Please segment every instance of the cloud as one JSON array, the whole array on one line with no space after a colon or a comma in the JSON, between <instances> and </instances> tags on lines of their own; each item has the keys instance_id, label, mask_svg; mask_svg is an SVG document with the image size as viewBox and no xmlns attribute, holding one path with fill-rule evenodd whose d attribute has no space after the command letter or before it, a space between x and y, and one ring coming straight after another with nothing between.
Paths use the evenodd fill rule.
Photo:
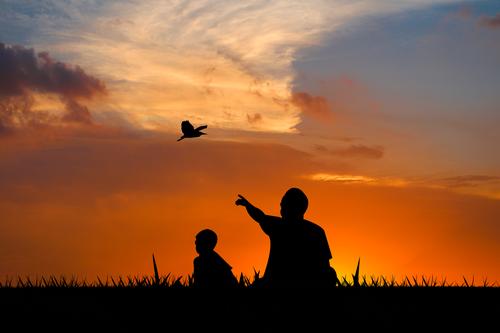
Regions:
<instances>
[{"instance_id":1,"label":"cloud","mask_svg":"<svg viewBox=\"0 0 500 333\"><path fill-rule=\"evenodd\" d=\"M80 105L77 101L69 100L66 105L67 109L67 113L63 115L62 120L66 122L73 122L85 124L93 124L93 119L87 107L83 105Z\"/></svg>"},{"instance_id":2,"label":"cloud","mask_svg":"<svg viewBox=\"0 0 500 333\"><path fill-rule=\"evenodd\" d=\"M78 66L73 67L62 62L56 61L50 57L49 53L45 52L41 52L35 55L34 49L28 49L21 46L10 46L0 43L0 71L2 75L0 78L0 96L15 96L24 95L31 92L52 93L71 99L81 98L90 99L98 95L106 94L106 88L103 82L87 74Z\"/></svg>"},{"instance_id":3,"label":"cloud","mask_svg":"<svg viewBox=\"0 0 500 333\"><path fill-rule=\"evenodd\" d=\"M481 175L465 175L461 176L458 176L443 178L437 181L448 187L454 188L461 187L472 187L483 184L490 183L500 183L500 177L495 176Z\"/></svg>"},{"instance_id":4,"label":"cloud","mask_svg":"<svg viewBox=\"0 0 500 333\"><path fill-rule=\"evenodd\" d=\"M500 13L497 13L494 17L485 16L481 18L480 17L479 24L482 26L487 28L496 29L500 28Z\"/></svg>"},{"instance_id":5,"label":"cloud","mask_svg":"<svg viewBox=\"0 0 500 333\"><path fill-rule=\"evenodd\" d=\"M359 175L337 174L318 173L309 176L310 180L321 181L333 182L346 183L362 183L366 184L369 183L373 183L377 180L375 178Z\"/></svg>"},{"instance_id":6,"label":"cloud","mask_svg":"<svg viewBox=\"0 0 500 333\"><path fill-rule=\"evenodd\" d=\"M317 173L306 175L305 178L315 181L328 182L350 184L359 184L375 186L402 187L407 187L411 185L415 185L414 183L408 180L402 178L386 177L375 177L363 175L347 174L339 174L323 172L321 173Z\"/></svg>"},{"instance_id":7,"label":"cloud","mask_svg":"<svg viewBox=\"0 0 500 333\"><path fill-rule=\"evenodd\" d=\"M359 144L354 144L345 148L335 149L329 149L322 145L316 145L315 148L318 152L325 153L332 155L345 158L360 158L377 159L381 159L384 155L384 148L378 145L370 146Z\"/></svg>"},{"instance_id":8,"label":"cloud","mask_svg":"<svg viewBox=\"0 0 500 333\"><path fill-rule=\"evenodd\" d=\"M321 96L313 96L306 92L293 92L291 98L291 103L299 108L304 115L321 120L325 120L328 121L332 119L332 114L330 105L328 101L325 97Z\"/></svg>"},{"instance_id":9,"label":"cloud","mask_svg":"<svg viewBox=\"0 0 500 333\"><path fill-rule=\"evenodd\" d=\"M451 1L453 0L372 1L312 0L308 1L290 0L239 2L228 0L209 0L170 2L155 0L136 1L125 0L118 3L108 1L78 2L35 2L18 6L9 3L0 14L0 36L14 30L20 33L19 40L37 41L36 47L51 50L68 63L77 63L105 80L109 89L113 91L110 103L143 128L158 128L172 132L178 130L176 125L186 116L202 118L214 128L249 130L247 114L261 113L263 120L258 126L250 126L250 130L279 133L295 133L302 120L300 108L290 102L296 71L293 63L304 54L303 49L319 46L333 34L347 26L374 15L386 15ZM91 109L94 114L108 111L107 105ZM314 110L321 109L324 101L316 98ZM227 109L232 109L232 117L224 117Z\"/></svg>"},{"instance_id":10,"label":"cloud","mask_svg":"<svg viewBox=\"0 0 500 333\"><path fill-rule=\"evenodd\" d=\"M46 52L35 53L34 49L16 45L11 46L0 43L0 97L0 131L5 131L9 128L31 126L47 122L54 119L53 115L48 117L47 112L33 112L34 100L31 96L35 94L52 94L58 96L65 105L66 113L59 120L91 124L92 118L86 106L80 104L80 100L90 100L96 97L106 95L108 90L102 81L88 74L78 66L71 66L65 63L55 60Z\"/></svg>"},{"instance_id":11,"label":"cloud","mask_svg":"<svg viewBox=\"0 0 500 333\"><path fill-rule=\"evenodd\" d=\"M0 99L0 136L14 133L16 129L23 128L38 128L47 126L48 124L56 122L58 118L45 111L33 111L33 108L35 101L33 97L29 95L24 95L22 96L4 97Z\"/></svg>"},{"instance_id":12,"label":"cloud","mask_svg":"<svg viewBox=\"0 0 500 333\"><path fill-rule=\"evenodd\" d=\"M319 173L307 174L304 178L317 181L340 183L356 183L361 184L394 187L407 187L433 189L449 191L455 193L475 196L498 200L500 199L500 177L483 175L469 175L440 178L439 179L428 177L406 177L406 178L386 176L370 176L363 174L333 173L328 172L323 172Z\"/></svg>"}]
</instances>

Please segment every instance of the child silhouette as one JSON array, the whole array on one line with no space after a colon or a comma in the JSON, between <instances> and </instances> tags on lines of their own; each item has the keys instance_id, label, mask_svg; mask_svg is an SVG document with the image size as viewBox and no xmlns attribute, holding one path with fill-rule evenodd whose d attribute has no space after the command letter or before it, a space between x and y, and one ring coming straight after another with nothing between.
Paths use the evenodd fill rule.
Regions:
<instances>
[{"instance_id":1,"label":"child silhouette","mask_svg":"<svg viewBox=\"0 0 500 333\"><path fill-rule=\"evenodd\" d=\"M232 272L232 268L218 253L214 251L217 241L217 236L215 232L209 229L204 229L197 234L195 242L196 250L199 255L194 260L194 265L193 282L195 287L208 288L218 288L235 287L239 284Z\"/></svg>"}]
</instances>

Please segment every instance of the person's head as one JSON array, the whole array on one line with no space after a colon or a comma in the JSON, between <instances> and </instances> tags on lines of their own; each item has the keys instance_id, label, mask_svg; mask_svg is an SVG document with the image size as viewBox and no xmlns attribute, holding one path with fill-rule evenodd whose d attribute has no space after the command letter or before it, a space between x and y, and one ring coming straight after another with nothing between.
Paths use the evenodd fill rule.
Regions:
<instances>
[{"instance_id":1,"label":"person's head","mask_svg":"<svg viewBox=\"0 0 500 333\"><path fill-rule=\"evenodd\" d=\"M206 253L213 251L216 245L217 241L217 236L215 232L209 229L204 229L197 234L195 240L195 244L197 253L201 254Z\"/></svg>"},{"instance_id":2,"label":"person's head","mask_svg":"<svg viewBox=\"0 0 500 333\"><path fill-rule=\"evenodd\" d=\"M298 188L290 188L284 195L281 201L281 215L284 220L302 220L306 211L308 207L308 199L304 192Z\"/></svg>"}]
</instances>

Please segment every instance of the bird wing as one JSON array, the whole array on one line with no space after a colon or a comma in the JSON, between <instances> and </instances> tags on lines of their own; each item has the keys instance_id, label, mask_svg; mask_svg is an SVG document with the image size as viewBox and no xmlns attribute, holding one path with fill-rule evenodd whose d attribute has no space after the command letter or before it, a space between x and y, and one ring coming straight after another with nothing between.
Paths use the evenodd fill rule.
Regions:
<instances>
[{"instance_id":1,"label":"bird wing","mask_svg":"<svg viewBox=\"0 0 500 333\"><path fill-rule=\"evenodd\" d=\"M193 126L190 122L186 120L187 121L182 121L181 125L181 129L184 134L192 133L194 131L194 127Z\"/></svg>"},{"instance_id":2,"label":"bird wing","mask_svg":"<svg viewBox=\"0 0 500 333\"><path fill-rule=\"evenodd\" d=\"M202 125L204 126L200 126L195 129L195 131L199 131L207 128L209 126L206 125Z\"/></svg>"}]
</instances>

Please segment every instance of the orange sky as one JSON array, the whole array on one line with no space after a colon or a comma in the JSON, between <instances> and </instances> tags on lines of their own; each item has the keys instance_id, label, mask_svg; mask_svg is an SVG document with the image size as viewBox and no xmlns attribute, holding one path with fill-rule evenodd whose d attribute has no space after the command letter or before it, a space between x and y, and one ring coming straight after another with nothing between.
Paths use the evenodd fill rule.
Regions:
<instances>
[{"instance_id":1,"label":"orange sky","mask_svg":"<svg viewBox=\"0 0 500 333\"><path fill-rule=\"evenodd\" d=\"M500 281L500 156L499 149L500 24L498 0L464 3L459 0L356 1L290 0L239 2L228 0L166 1L154 0L121 2L8 2L0 9L0 277L59 274L84 277L152 274L151 255L154 251L161 272L185 276L192 272L195 233L209 227L219 234L218 252L230 262L236 274L264 271L268 252L268 239L235 201L239 193L270 214L278 214L280 198L289 187L298 186L310 197L310 209L305 216L325 228L333 255L331 263L341 276L351 276L360 257L362 274L401 277L424 274L462 283L462 277ZM181 121L189 119L195 126L208 125L206 137L178 142Z\"/></svg>"},{"instance_id":2,"label":"orange sky","mask_svg":"<svg viewBox=\"0 0 500 333\"><path fill-rule=\"evenodd\" d=\"M151 255L154 251L161 272L185 276L191 272L194 249L194 234L204 228L211 228L219 234L218 250L232 265L235 273L252 274L254 268L263 272L267 258L268 240L258 227L234 201L239 193L270 214L279 214L280 197L289 186L300 186L310 198L310 206L306 217L324 227L333 253L332 265L340 275L351 276L359 257L363 274L392 276L429 275L460 282L463 276L499 280L500 272L498 268L500 201L482 197L458 194L445 189L408 185L403 186L311 180L307 177L321 166L311 156L282 145L242 143L195 140L177 143L174 136L120 133L101 128L90 130L47 130L34 139L33 135L13 137L0 141L0 172L3 185L0 191L0 208L2 212L0 266L2 276L64 274L92 279L96 276L152 274Z\"/></svg>"}]
</instances>

